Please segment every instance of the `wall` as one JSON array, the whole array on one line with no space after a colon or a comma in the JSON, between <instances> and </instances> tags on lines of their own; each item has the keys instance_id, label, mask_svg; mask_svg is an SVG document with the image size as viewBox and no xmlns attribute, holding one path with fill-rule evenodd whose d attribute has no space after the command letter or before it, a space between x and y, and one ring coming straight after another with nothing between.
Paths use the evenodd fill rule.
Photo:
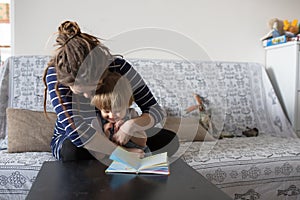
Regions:
<instances>
[{"instance_id":1,"label":"wall","mask_svg":"<svg viewBox=\"0 0 300 200\"><path fill-rule=\"evenodd\" d=\"M300 19L299 9L300 5L300 0L226 0L222 1L196 0L143 0L129 0L125 1L117 0L104 1L100 0L87 0L83 1L63 0L42 1L38 0L14 0L12 4L14 13L12 30L13 54L17 55L36 54L48 54L52 52L53 48L54 33L61 22L65 20L76 20L83 30L105 39L105 44L111 48L113 52L124 54L128 57L158 57L187 56L192 59L207 59L229 61L250 61L264 63L264 52L259 39L269 31L267 23L270 18L276 17L282 19Z\"/></svg>"}]
</instances>

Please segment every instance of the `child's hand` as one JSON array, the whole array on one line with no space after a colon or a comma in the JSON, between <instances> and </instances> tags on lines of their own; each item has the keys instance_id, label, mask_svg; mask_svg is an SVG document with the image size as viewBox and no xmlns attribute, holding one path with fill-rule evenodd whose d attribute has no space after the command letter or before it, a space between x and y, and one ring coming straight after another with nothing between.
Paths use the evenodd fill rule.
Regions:
<instances>
[{"instance_id":1,"label":"child's hand","mask_svg":"<svg viewBox=\"0 0 300 200\"><path fill-rule=\"evenodd\" d=\"M124 123L126 121L122 120L120 120L116 122L114 126L116 126L114 128L116 129L114 129L116 133Z\"/></svg>"},{"instance_id":2,"label":"child's hand","mask_svg":"<svg viewBox=\"0 0 300 200\"><path fill-rule=\"evenodd\" d=\"M124 145L131 139L132 135L129 130L130 130L131 123L130 121L132 120L129 120L127 121L121 124L123 125L118 127L119 130L115 133L113 137L113 141L114 141L119 145L123 146Z\"/></svg>"},{"instance_id":3,"label":"child's hand","mask_svg":"<svg viewBox=\"0 0 300 200\"><path fill-rule=\"evenodd\" d=\"M113 135L113 141L117 143L117 144L122 146L126 144L130 139L132 136L124 132L120 129L119 128L118 132Z\"/></svg>"},{"instance_id":4,"label":"child's hand","mask_svg":"<svg viewBox=\"0 0 300 200\"><path fill-rule=\"evenodd\" d=\"M104 124L103 128L104 130L105 135L108 137L110 136L110 129L113 127L113 123L109 123L111 122Z\"/></svg>"}]
</instances>

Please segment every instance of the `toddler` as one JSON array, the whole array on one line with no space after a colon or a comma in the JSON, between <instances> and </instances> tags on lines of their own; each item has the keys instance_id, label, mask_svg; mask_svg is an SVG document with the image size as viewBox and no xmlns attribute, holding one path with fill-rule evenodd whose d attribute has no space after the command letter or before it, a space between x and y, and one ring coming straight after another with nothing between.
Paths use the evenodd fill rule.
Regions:
<instances>
[{"instance_id":1,"label":"toddler","mask_svg":"<svg viewBox=\"0 0 300 200\"><path fill-rule=\"evenodd\" d=\"M134 118L138 117L137 112L132 108L129 107L133 102L131 87L128 80L119 74L115 72L110 72L108 68L104 73L98 85L94 95L91 100L91 104L95 106L101 112L96 116L102 126L103 131L110 140L114 142L114 135L120 128L125 121ZM138 152L140 148L145 152L145 156L150 155L150 150L146 144L147 140L146 132L142 131L135 133L124 146L129 152Z\"/></svg>"}]
</instances>

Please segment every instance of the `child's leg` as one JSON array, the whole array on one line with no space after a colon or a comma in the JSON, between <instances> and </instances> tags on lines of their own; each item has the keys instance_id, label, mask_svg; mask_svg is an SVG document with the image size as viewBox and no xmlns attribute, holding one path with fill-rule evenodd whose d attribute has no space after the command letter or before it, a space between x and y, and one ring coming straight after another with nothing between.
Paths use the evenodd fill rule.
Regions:
<instances>
[{"instance_id":1,"label":"child's leg","mask_svg":"<svg viewBox=\"0 0 300 200\"><path fill-rule=\"evenodd\" d=\"M172 156L177 151L179 147L179 143L178 136L174 132L164 129L154 127L145 131L148 137L147 140L147 145L150 149L153 154L165 152L168 152L168 156Z\"/></svg>"}]
</instances>

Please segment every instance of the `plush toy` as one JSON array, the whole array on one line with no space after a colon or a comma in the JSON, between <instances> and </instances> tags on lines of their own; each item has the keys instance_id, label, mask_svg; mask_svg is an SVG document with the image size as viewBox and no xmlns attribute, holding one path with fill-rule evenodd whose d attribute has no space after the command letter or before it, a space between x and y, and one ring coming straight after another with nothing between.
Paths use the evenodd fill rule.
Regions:
<instances>
[{"instance_id":1,"label":"plush toy","mask_svg":"<svg viewBox=\"0 0 300 200\"><path fill-rule=\"evenodd\" d=\"M186 110L185 108L186 114L187 114L193 111L198 109L199 111L200 117L199 122L207 131L211 131L212 129L211 114L207 108L208 104L208 102L203 99L200 95L196 94L193 94L193 95L195 99L197 104L189 107Z\"/></svg>"},{"instance_id":2,"label":"plush toy","mask_svg":"<svg viewBox=\"0 0 300 200\"><path fill-rule=\"evenodd\" d=\"M298 34L299 32L299 28L298 21L299 20L295 19L290 23L288 20L284 20L283 23L284 24L283 29L284 30L286 35L288 36L291 35L289 36L294 36Z\"/></svg>"},{"instance_id":3,"label":"plush toy","mask_svg":"<svg viewBox=\"0 0 300 200\"><path fill-rule=\"evenodd\" d=\"M262 41L269 38L273 38L278 37L282 35L284 35L283 25L283 21L278 19L279 18L273 18L269 20L268 25L270 29L270 30L265 36L261 38Z\"/></svg>"},{"instance_id":4,"label":"plush toy","mask_svg":"<svg viewBox=\"0 0 300 200\"><path fill-rule=\"evenodd\" d=\"M212 123L211 116L211 111L209 108L209 101L203 98L199 95L197 94L193 94L194 97L196 101L196 105L193 105L185 109L186 114L187 114L193 111L198 110L200 115L199 122L206 131L207 131L214 136L213 137L221 139L224 138L229 138L234 137L234 134L222 130L219 135L215 135L213 132L214 128L214 124ZM256 128L252 128L247 127L246 126L247 130L245 130L241 133L245 136L248 137L258 136L258 129Z\"/></svg>"}]
</instances>

